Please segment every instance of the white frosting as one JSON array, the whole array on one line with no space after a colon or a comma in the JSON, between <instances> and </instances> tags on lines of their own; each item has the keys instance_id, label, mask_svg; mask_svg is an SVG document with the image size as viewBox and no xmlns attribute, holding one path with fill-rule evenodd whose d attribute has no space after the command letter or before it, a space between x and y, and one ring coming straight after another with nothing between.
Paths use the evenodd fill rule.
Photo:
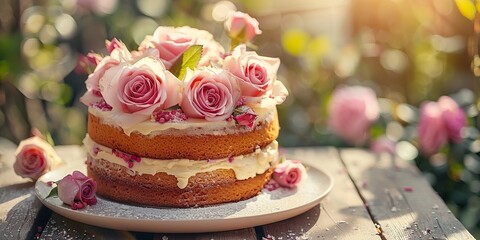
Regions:
<instances>
[{"instance_id":1,"label":"white frosting","mask_svg":"<svg viewBox=\"0 0 480 240\"><path fill-rule=\"evenodd\" d=\"M186 133L191 135L200 134L221 135L234 133L244 131L248 131L249 127L241 128L236 125L234 120L228 121L220 121L210 122L203 119L196 119L190 118L184 121L178 122L174 122L160 123L148 120L135 125L129 128L122 127L112 120L111 113L110 111L103 111L97 108L89 107L89 112L94 115L100 118L102 123L122 128L125 134L129 136L133 132L138 132L144 135L149 135L153 136L158 134L162 134L162 132L169 133L164 131L171 129L182 130L189 129L189 131L182 131L182 133ZM253 109L257 115L254 126L263 121L269 122L273 120L276 112L276 106L272 106L268 108L253 108Z\"/></svg>"},{"instance_id":2,"label":"white frosting","mask_svg":"<svg viewBox=\"0 0 480 240\"><path fill-rule=\"evenodd\" d=\"M184 159L162 160L142 157L139 163L135 162L130 170L134 171L137 174L148 174L153 175L159 172L164 172L177 178L177 186L182 189L186 187L188 183L188 179L198 173L205 172L210 172L219 169L232 169L235 173L236 179L242 180L254 177L258 174L262 174L270 167L270 163L278 160L278 143L274 141L262 149L258 147L253 154L236 156L231 159L226 158L213 160L194 160ZM83 142L92 160L102 159L128 168L128 163L124 160L112 154L112 149L96 143L87 135ZM99 150L95 153L95 149Z\"/></svg>"}]
</instances>

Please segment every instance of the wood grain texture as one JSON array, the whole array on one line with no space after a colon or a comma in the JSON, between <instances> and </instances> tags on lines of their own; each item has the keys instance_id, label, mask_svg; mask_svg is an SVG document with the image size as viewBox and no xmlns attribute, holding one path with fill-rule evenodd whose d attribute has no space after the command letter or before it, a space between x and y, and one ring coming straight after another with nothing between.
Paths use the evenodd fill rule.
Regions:
<instances>
[{"instance_id":1,"label":"wood grain texture","mask_svg":"<svg viewBox=\"0 0 480 240\"><path fill-rule=\"evenodd\" d=\"M268 239L370 239L380 239L377 234L376 229L346 170L339 158L338 153L335 148L301 148L293 150L293 149L288 150L288 158L301 160L306 158L315 159L315 167L321 169L332 176L334 181L333 189L326 198L322 200L321 204L308 211L303 214L287 220L271 224L264 226L264 236Z\"/></svg>"},{"instance_id":2,"label":"wood grain texture","mask_svg":"<svg viewBox=\"0 0 480 240\"><path fill-rule=\"evenodd\" d=\"M359 149L346 149L341 151L341 157L347 168L350 175L354 181L363 197L367 202L372 215L381 226L383 236L387 239L475 239L455 217L450 211L439 196L434 191L416 167L402 160L393 158L387 154L379 156Z\"/></svg>"},{"instance_id":3,"label":"wood grain texture","mask_svg":"<svg viewBox=\"0 0 480 240\"><path fill-rule=\"evenodd\" d=\"M209 233L185 234L155 234L154 240L213 240L211 239L218 240L244 240L242 239L250 240L257 239L256 234L254 228L248 228L246 229L242 229L238 230L221 232Z\"/></svg>"}]
</instances>

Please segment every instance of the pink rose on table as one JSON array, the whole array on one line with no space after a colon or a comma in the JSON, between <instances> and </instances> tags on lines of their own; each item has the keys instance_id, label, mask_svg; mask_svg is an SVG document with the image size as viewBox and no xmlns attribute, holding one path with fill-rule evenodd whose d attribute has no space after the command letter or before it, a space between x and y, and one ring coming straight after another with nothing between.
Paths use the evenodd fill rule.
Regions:
<instances>
[{"instance_id":1,"label":"pink rose on table","mask_svg":"<svg viewBox=\"0 0 480 240\"><path fill-rule=\"evenodd\" d=\"M299 161L293 160L286 160L281 163L277 165L272 175L272 179L276 181L279 185L283 187L292 188L298 185L306 176L306 170L304 166Z\"/></svg>"},{"instance_id":2,"label":"pink rose on table","mask_svg":"<svg viewBox=\"0 0 480 240\"><path fill-rule=\"evenodd\" d=\"M219 69L205 68L206 69L195 71L197 72L188 71L184 83L183 99L180 105L188 117L197 118L203 118L209 121L219 121L224 120L231 116L236 104L240 97L239 91L237 83L230 74Z\"/></svg>"},{"instance_id":3,"label":"pink rose on table","mask_svg":"<svg viewBox=\"0 0 480 240\"><path fill-rule=\"evenodd\" d=\"M420 111L420 117L419 121L418 128L419 145L420 149L424 155L429 156L439 151L442 146L447 143L448 139L448 134L446 126L444 121L442 117L442 110L438 103L434 102L427 102L422 105Z\"/></svg>"},{"instance_id":4,"label":"pink rose on table","mask_svg":"<svg viewBox=\"0 0 480 240\"><path fill-rule=\"evenodd\" d=\"M259 28L259 23L256 19L245 13L241 12L232 12L227 18L225 22L225 26L228 36L236 41L241 42L247 42L257 35L261 34L263 32Z\"/></svg>"},{"instance_id":5,"label":"pink rose on table","mask_svg":"<svg viewBox=\"0 0 480 240\"><path fill-rule=\"evenodd\" d=\"M49 171L52 167L61 163L61 161L51 145L47 142L39 137L35 136L21 141L15 153L16 158L13 167L16 174L24 178L30 178L33 180L37 180L40 176Z\"/></svg>"},{"instance_id":6,"label":"pink rose on table","mask_svg":"<svg viewBox=\"0 0 480 240\"><path fill-rule=\"evenodd\" d=\"M223 47L213 39L213 35L205 31L185 26L177 28L161 26L157 28L152 36L147 36L139 47L140 52L150 48L154 48L158 50L158 56L162 61L166 68L166 69L170 69L172 66L189 47L195 45L202 45L203 49L202 56L198 65L201 66L209 66L211 61L218 61L224 53Z\"/></svg>"},{"instance_id":7,"label":"pink rose on table","mask_svg":"<svg viewBox=\"0 0 480 240\"><path fill-rule=\"evenodd\" d=\"M360 145L364 143L367 138L367 132L369 129L371 124L379 118L379 107L375 92L368 87L354 86L352 87L340 87L334 90L333 94L328 106L329 117L328 122L329 126L334 133L350 143L356 145Z\"/></svg>"},{"instance_id":8,"label":"pink rose on table","mask_svg":"<svg viewBox=\"0 0 480 240\"><path fill-rule=\"evenodd\" d=\"M119 122L126 128L142 121L149 119L154 110L158 109L162 110L178 104L180 100L180 82L177 78L167 71L160 60L154 58L146 57L139 60L132 65L126 63L122 63L109 69L105 72L105 76L100 82L101 93L104 98L106 103L112 107L111 114L112 120Z\"/></svg>"},{"instance_id":9,"label":"pink rose on table","mask_svg":"<svg viewBox=\"0 0 480 240\"><path fill-rule=\"evenodd\" d=\"M256 52L250 51L246 51L246 45L240 45L233 50L232 55L225 58L223 68L231 72L235 76L239 78L239 84L242 92L242 96L249 96L256 97L261 95L272 88L275 80L277 71L281 61L277 58L273 58L258 56Z\"/></svg>"},{"instance_id":10,"label":"pink rose on table","mask_svg":"<svg viewBox=\"0 0 480 240\"><path fill-rule=\"evenodd\" d=\"M439 98L438 103L441 109L442 118L446 127L448 136L452 141L457 143L461 141L461 132L462 128L466 126L466 116L465 112L461 109L453 99L447 96L443 96Z\"/></svg>"},{"instance_id":11,"label":"pink rose on table","mask_svg":"<svg viewBox=\"0 0 480 240\"><path fill-rule=\"evenodd\" d=\"M63 203L70 205L73 210L82 209L88 205L92 205L97 202L96 195L97 183L90 178L86 176L82 173L78 171L75 171L71 174L69 174L62 179L57 182L58 192L58 196Z\"/></svg>"}]
</instances>

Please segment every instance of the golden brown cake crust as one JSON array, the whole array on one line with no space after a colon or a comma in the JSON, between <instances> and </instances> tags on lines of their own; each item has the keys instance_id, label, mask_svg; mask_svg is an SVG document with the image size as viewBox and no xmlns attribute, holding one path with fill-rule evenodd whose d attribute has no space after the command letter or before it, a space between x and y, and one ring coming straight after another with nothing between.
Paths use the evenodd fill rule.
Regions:
<instances>
[{"instance_id":1,"label":"golden brown cake crust","mask_svg":"<svg viewBox=\"0 0 480 240\"><path fill-rule=\"evenodd\" d=\"M88 115L88 132L90 136L95 142L108 147L139 156L157 159L189 159L194 160L217 159L240 155L248 154L254 152L257 147L264 147L269 144L278 137L279 129L278 119L275 114L274 120L268 123L261 123L252 131L234 134L220 135L166 135L146 136L136 132L133 133L129 136L125 134L121 128L102 123L98 117L90 113Z\"/></svg>"},{"instance_id":2,"label":"golden brown cake crust","mask_svg":"<svg viewBox=\"0 0 480 240\"><path fill-rule=\"evenodd\" d=\"M264 174L259 174L255 177L244 180L237 180L232 169L221 169L206 173L200 173L190 178L187 187L183 189L178 188L176 177L163 173L158 173L154 175L145 174L143 175L131 175L127 174L127 168L104 160L89 160L87 167L88 176L94 179L97 183L97 188L98 194L116 201L140 205L145 205L161 207L195 207L242 200L250 198L258 194L269 179L273 171L273 168L268 169Z\"/></svg>"}]
</instances>

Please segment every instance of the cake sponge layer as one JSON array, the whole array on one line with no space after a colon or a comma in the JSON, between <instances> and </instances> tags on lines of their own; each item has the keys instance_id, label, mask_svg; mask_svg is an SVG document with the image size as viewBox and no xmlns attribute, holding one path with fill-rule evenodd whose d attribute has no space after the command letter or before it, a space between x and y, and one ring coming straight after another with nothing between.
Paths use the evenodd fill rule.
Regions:
<instances>
[{"instance_id":1,"label":"cake sponge layer","mask_svg":"<svg viewBox=\"0 0 480 240\"><path fill-rule=\"evenodd\" d=\"M88 133L93 140L102 145L138 156L144 157L164 159L177 159L181 158L195 160L216 159L253 153L258 147L262 148L268 145L278 137L279 129L278 117L275 115L273 120L261 122L250 131L244 131L233 134L217 135L189 135L188 130L181 130L186 134L160 134L148 136L135 132L127 136L120 127L102 123L101 119L89 112L88 117Z\"/></svg>"},{"instance_id":2,"label":"cake sponge layer","mask_svg":"<svg viewBox=\"0 0 480 240\"><path fill-rule=\"evenodd\" d=\"M244 180L237 180L234 171L230 169L219 169L214 171L199 173L189 179L187 187L183 189L178 188L177 184L177 180L174 176L161 172L154 175L145 174L141 175L129 175L125 167L103 160L87 161L87 170L88 176L92 177L97 183L98 192L101 196L118 201L127 203L163 207L196 207L220 203L238 201L250 198L258 194L269 179L273 171L273 167L269 168L265 173L256 175L255 177Z\"/></svg>"}]
</instances>

